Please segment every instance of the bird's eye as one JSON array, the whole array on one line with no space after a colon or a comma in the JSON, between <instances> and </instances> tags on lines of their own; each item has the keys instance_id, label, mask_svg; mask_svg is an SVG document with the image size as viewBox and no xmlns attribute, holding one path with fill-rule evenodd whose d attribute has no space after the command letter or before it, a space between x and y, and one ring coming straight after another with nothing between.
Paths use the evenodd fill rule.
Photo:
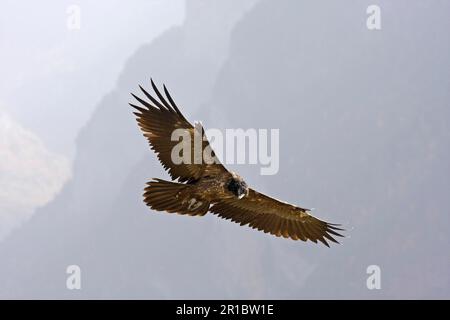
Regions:
<instances>
[{"instance_id":1,"label":"bird's eye","mask_svg":"<svg viewBox=\"0 0 450 320\"><path fill-rule=\"evenodd\" d=\"M239 185L235 179L231 179L228 184L227 187L227 189L233 193L233 194L238 195L239 187Z\"/></svg>"}]
</instances>

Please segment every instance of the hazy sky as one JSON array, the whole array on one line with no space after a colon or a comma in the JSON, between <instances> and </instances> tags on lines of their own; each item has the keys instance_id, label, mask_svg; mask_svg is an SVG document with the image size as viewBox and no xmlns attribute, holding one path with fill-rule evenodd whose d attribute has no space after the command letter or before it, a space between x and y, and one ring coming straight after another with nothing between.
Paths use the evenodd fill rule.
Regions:
<instances>
[{"instance_id":1,"label":"hazy sky","mask_svg":"<svg viewBox=\"0 0 450 320\"><path fill-rule=\"evenodd\" d=\"M171 26L182 23L184 16L184 1L136 0L125 2L117 0L107 1L55 1L47 0L35 2L25 1L3 0L0 15L0 68L2 75L0 82L0 103L14 119L39 136L50 149L69 155L73 154L74 140L79 128L86 122L99 100L107 91L112 89L127 57L143 44L151 42L155 37ZM76 4L80 10L80 29L69 29L66 25L71 15L70 6Z\"/></svg>"},{"instance_id":2,"label":"hazy sky","mask_svg":"<svg viewBox=\"0 0 450 320\"><path fill-rule=\"evenodd\" d=\"M126 59L140 46L151 41L171 26L181 24L184 18L184 0L175 0L166 2L158 1L134 0L130 2L118 1L55 1L47 0L35 2L26 1L4 0L1 5L0 16L0 107L0 189L0 239L16 226L30 216L36 207L44 205L53 198L70 176L70 165L74 152L75 138L80 128L86 123L99 100L109 90L113 89ZM77 5L80 10L80 29L68 29L68 22L72 14L71 5Z\"/></svg>"}]
</instances>

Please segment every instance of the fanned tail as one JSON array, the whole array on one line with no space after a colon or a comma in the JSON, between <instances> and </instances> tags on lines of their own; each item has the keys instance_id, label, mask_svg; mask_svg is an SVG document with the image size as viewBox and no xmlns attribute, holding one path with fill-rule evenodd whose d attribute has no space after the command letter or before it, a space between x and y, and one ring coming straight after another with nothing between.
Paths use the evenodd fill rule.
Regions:
<instances>
[{"instance_id":1,"label":"fanned tail","mask_svg":"<svg viewBox=\"0 0 450 320\"><path fill-rule=\"evenodd\" d=\"M188 189L193 187L192 185L166 181L159 179L154 179L147 183L147 187L145 188L144 199L145 203L151 208L158 211L165 211L171 213L175 213L194 216L201 215L205 215L208 211L210 206L209 202L197 197Z\"/></svg>"}]
</instances>

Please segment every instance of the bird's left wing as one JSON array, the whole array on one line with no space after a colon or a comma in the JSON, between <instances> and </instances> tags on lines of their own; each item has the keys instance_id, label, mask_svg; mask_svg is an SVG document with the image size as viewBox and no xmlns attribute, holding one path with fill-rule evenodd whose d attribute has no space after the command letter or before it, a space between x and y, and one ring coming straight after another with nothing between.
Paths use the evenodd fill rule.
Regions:
<instances>
[{"instance_id":1,"label":"bird's left wing","mask_svg":"<svg viewBox=\"0 0 450 320\"><path fill-rule=\"evenodd\" d=\"M248 225L253 228L278 236L289 237L295 240L312 241L316 243L319 241L328 246L327 240L338 243L333 236L343 236L337 232L341 229L335 224L331 224L324 221L320 220L309 214L309 210L292 205L275 199L258 192L250 189L248 195L241 199L224 199L210 207L210 211L225 219L229 219L242 225Z\"/></svg>"},{"instance_id":2,"label":"bird's left wing","mask_svg":"<svg viewBox=\"0 0 450 320\"><path fill-rule=\"evenodd\" d=\"M147 139L151 147L157 154L157 156L163 166L169 173L173 179L177 179L181 182L190 181L198 179L205 174L215 174L227 171L217 158L210 146L208 141L201 126L194 127L183 115L178 108L165 86L164 89L165 97L161 94L152 80L151 83L152 87L158 98L157 100L141 87L140 88L148 100L145 100L133 94L131 95L142 105L129 104L139 111L134 113L137 117L138 123L144 135ZM177 145L182 142L176 139L172 139L172 135L177 129L188 137L190 142L189 155L189 161L184 161L180 163L175 163L172 158L172 152ZM195 136L199 136L202 141L200 160L196 162L194 157L197 151L194 147ZM209 147L208 152L202 152Z\"/></svg>"}]
</instances>

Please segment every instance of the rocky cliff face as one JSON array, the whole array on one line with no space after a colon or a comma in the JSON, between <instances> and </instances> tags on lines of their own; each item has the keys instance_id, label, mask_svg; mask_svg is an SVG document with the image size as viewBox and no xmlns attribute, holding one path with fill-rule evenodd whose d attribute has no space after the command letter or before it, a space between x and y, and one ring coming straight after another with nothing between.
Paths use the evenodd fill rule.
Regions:
<instances>
[{"instance_id":1,"label":"rocky cliff face","mask_svg":"<svg viewBox=\"0 0 450 320\"><path fill-rule=\"evenodd\" d=\"M48 151L40 139L30 131L17 124L10 116L0 110L0 227L0 240L29 218L37 207L44 206L59 192L70 176L69 162L66 158Z\"/></svg>"},{"instance_id":2,"label":"rocky cliff face","mask_svg":"<svg viewBox=\"0 0 450 320\"><path fill-rule=\"evenodd\" d=\"M224 20L214 26L210 16L224 16L213 5L193 11L183 27L170 30L150 45L142 47L128 62L114 91L101 102L93 118L79 135L74 178L59 197L1 246L1 257L2 297L238 298L352 298L449 297L449 258L445 253L450 241L447 192L449 188L448 169L449 67L447 60L450 48L447 38L449 5L443 2L425 6L422 1L381 1L383 28L379 31L370 31L365 27L367 2L345 5L328 1L275 1L263 0L252 8L233 28L228 49L207 50L222 47L227 38L222 33ZM255 166L233 166L258 189L293 203L316 208L316 216L343 223L349 236L342 245L329 248L271 237L210 216L195 218L150 212L142 203L141 194L145 181L152 177L167 177L137 129L127 104L138 83L148 84L148 75L165 82L189 119L201 119L207 128L280 128L280 172L274 176L259 176ZM83 288L80 292L65 289L65 267L77 263L83 269ZM382 272L382 291L371 291L366 288L366 267L373 264L380 265ZM237 20L244 8L229 7L229 16Z\"/></svg>"},{"instance_id":3,"label":"rocky cliff face","mask_svg":"<svg viewBox=\"0 0 450 320\"><path fill-rule=\"evenodd\" d=\"M445 12L449 6L442 2L429 7L420 2L381 2L382 30L374 32L366 29L364 14L369 2L344 7L326 1L294 3L290 1L263 1L234 30L230 56L217 82L212 100L216 103L215 110L229 115L226 125L245 126L249 123L261 127L280 127L281 162L279 175L269 179L268 190L293 202L301 201L318 209L316 213L331 220L344 222L350 236L341 247L331 249L319 257L310 252L300 252L300 248L288 248L282 243L273 244L278 252L282 250L290 257L300 255L316 267L305 283L300 286L285 281L281 290L289 297L411 297L448 296L450 275L443 269L450 265L450 259L441 253L450 240L445 229L450 221L445 211L448 204L444 190L448 189L448 150L445 146L449 130L447 122L449 94L447 88L450 69L446 57L450 49L450 44L443 33L448 23ZM366 266L379 264L384 276L382 291L371 291L366 289ZM284 277L293 279L303 271L289 262L283 261L288 267Z\"/></svg>"}]
</instances>

